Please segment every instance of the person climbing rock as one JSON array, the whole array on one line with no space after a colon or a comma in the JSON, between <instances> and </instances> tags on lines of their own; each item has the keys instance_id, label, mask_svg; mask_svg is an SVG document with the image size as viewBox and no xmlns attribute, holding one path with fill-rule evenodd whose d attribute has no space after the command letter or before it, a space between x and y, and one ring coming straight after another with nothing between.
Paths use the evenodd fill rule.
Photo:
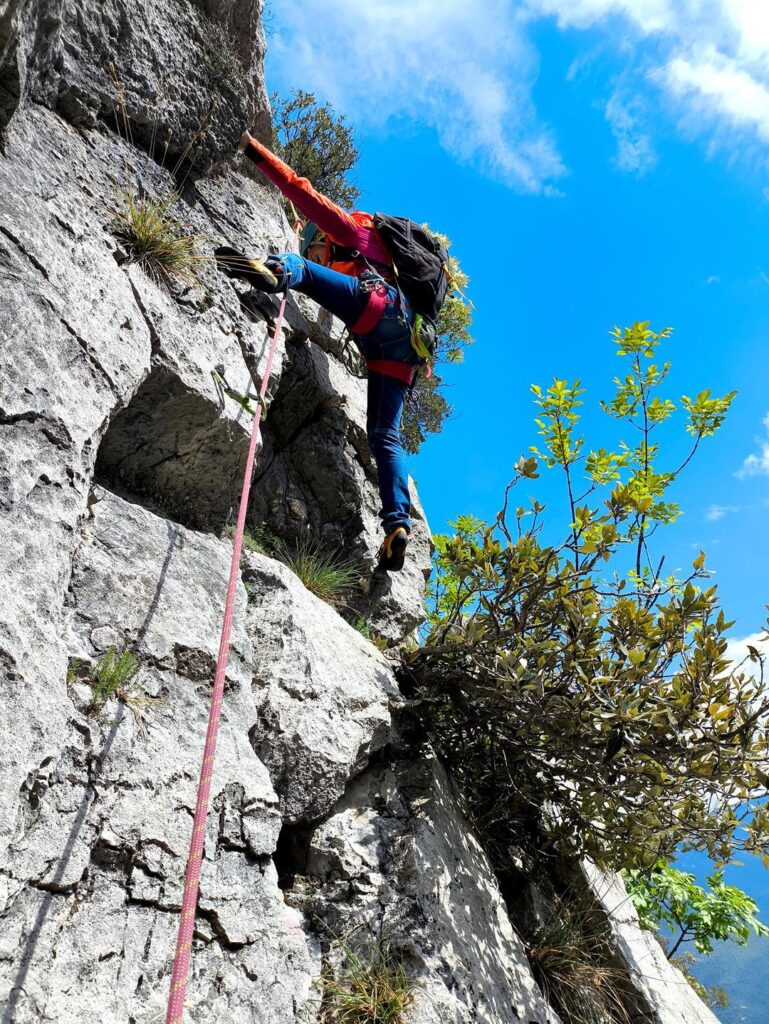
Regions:
<instances>
[{"instance_id":1,"label":"person climbing rock","mask_svg":"<svg viewBox=\"0 0 769 1024\"><path fill-rule=\"evenodd\" d=\"M279 292L292 288L305 294L345 322L365 359L368 371L367 433L369 445L376 462L382 507L380 514L385 537L378 554L378 569L398 571L403 567L411 529L408 478L399 428L404 402L424 357L414 330L422 323L397 281L392 257L375 223L375 216L359 211L348 213L315 189L246 131L240 142L244 152L309 221L302 235L301 255L287 251L258 261L228 246L218 248L215 254L218 266L227 276L240 278L262 292ZM446 263L437 262L439 278ZM411 223L388 217L396 225ZM437 252L446 253L427 239Z\"/></svg>"}]
</instances>

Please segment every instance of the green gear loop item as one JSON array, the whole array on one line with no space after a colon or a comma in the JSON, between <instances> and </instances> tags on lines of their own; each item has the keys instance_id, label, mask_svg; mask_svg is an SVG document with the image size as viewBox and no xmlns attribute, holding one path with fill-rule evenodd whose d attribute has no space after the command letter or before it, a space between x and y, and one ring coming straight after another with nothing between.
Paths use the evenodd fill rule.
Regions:
<instances>
[{"instance_id":1,"label":"green gear loop item","mask_svg":"<svg viewBox=\"0 0 769 1024\"><path fill-rule=\"evenodd\" d=\"M252 416L256 416L256 409L251 400L255 400L260 410L260 419L264 420L267 413L267 405L265 399L260 395L243 394L232 388L225 379L223 366L218 366L210 372L217 390L234 401Z\"/></svg>"}]
</instances>

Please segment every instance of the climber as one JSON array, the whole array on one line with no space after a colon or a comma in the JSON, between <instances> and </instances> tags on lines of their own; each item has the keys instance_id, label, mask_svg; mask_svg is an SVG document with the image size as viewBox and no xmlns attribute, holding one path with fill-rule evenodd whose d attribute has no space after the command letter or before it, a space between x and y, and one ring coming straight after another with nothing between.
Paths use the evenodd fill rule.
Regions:
<instances>
[{"instance_id":1,"label":"climber","mask_svg":"<svg viewBox=\"0 0 769 1024\"><path fill-rule=\"evenodd\" d=\"M421 316L416 316L396 279L392 259L371 215L357 211L349 214L320 193L246 131L241 138L241 149L310 221L304 228L300 255L288 252L270 256L261 263L230 247L216 249L217 266L229 277L239 277L260 291L277 292L292 288L309 296L345 323L366 360L368 371L367 431L370 449L376 460L382 506L380 513L385 537L378 554L378 569L398 571L403 567L411 529L408 479L399 427L404 402L427 351L420 341ZM445 282L439 302L448 288Z\"/></svg>"}]
</instances>

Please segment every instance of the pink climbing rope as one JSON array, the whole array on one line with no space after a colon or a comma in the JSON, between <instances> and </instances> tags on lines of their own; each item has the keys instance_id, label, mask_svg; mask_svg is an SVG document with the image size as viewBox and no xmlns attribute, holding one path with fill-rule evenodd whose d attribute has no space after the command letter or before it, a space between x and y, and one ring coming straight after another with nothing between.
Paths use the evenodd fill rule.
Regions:
<instances>
[{"instance_id":1,"label":"pink climbing rope","mask_svg":"<svg viewBox=\"0 0 769 1024\"><path fill-rule=\"evenodd\" d=\"M203 758L199 782L190 848L185 876L181 913L165 1024L183 1024L183 1018L199 888L201 866L204 852L206 827L225 680L244 532L257 445L259 441L261 408L257 408L249 446L235 534L220 642L217 661ZM283 325L287 292L281 302L259 393L263 402L269 384L279 336ZM295 244L298 237L298 227L295 231Z\"/></svg>"}]
</instances>

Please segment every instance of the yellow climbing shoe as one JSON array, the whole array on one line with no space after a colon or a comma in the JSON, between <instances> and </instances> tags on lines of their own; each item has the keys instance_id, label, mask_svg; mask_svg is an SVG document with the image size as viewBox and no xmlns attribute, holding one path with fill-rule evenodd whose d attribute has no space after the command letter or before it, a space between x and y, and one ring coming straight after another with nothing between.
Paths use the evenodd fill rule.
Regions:
<instances>
[{"instance_id":1,"label":"yellow climbing shoe","mask_svg":"<svg viewBox=\"0 0 769 1024\"><path fill-rule=\"evenodd\" d=\"M243 280L258 290L271 293L279 290L278 278L266 265L256 260L229 246L216 248L215 255L217 266L226 276Z\"/></svg>"},{"instance_id":2,"label":"yellow climbing shoe","mask_svg":"<svg viewBox=\"0 0 769 1024\"><path fill-rule=\"evenodd\" d=\"M385 538L379 550L377 570L400 571L403 567L410 534L404 526L397 526Z\"/></svg>"}]
</instances>

